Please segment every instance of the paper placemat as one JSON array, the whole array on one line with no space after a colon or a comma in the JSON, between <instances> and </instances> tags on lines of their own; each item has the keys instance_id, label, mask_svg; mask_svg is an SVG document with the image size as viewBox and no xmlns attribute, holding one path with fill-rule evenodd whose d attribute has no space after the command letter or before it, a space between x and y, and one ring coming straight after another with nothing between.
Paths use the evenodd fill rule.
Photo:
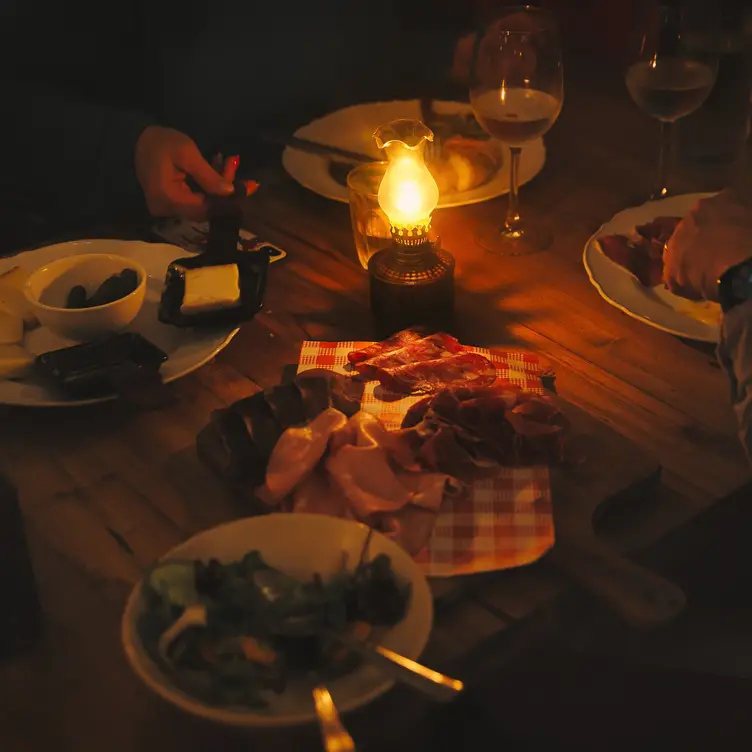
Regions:
<instances>
[{"instance_id":1,"label":"paper placemat","mask_svg":"<svg viewBox=\"0 0 752 752\"><path fill-rule=\"evenodd\" d=\"M554 533L549 472L547 467L515 468L502 468L499 476L494 479L475 482L463 499L445 502L438 516L432 536L427 545L415 558L428 576L451 576L510 568L530 563L541 557L554 544ZM539 364L536 357L528 353L508 351L492 351L468 346L467 350L485 355L495 364L498 376L527 390L543 394ZM344 374L350 373L347 357L348 353L372 343L365 342L321 342L307 341L302 344L297 372L323 367ZM407 410L426 395L415 395L387 401L380 399L381 388L378 382L367 382L361 408L379 417L389 429L398 429Z\"/></svg>"}]
</instances>

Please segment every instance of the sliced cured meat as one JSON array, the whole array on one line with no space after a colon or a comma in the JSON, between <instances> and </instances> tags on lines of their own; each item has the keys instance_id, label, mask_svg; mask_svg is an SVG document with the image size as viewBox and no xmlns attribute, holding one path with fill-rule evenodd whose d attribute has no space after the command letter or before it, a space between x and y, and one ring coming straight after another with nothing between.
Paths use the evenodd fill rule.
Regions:
<instances>
[{"instance_id":1,"label":"sliced cured meat","mask_svg":"<svg viewBox=\"0 0 752 752\"><path fill-rule=\"evenodd\" d=\"M445 473L464 481L489 477L497 473L499 466L529 464L554 464L561 461L568 422L555 404L543 396L523 391L514 385L501 382L492 387L474 390L463 387L444 391L421 402L413 415L407 414L401 433L405 439L410 436L414 446L418 446L417 459L424 469Z\"/></svg>"},{"instance_id":2,"label":"sliced cured meat","mask_svg":"<svg viewBox=\"0 0 752 752\"><path fill-rule=\"evenodd\" d=\"M488 386L496 380L496 369L491 361L479 354L468 352L462 352L437 359L412 363L391 370L377 369L376 377L384 388L391 392L401 394L432 393L448 387L459 386Z\"/></svg>"},{"instance_id":3,"label":"sliced cured meat","mask_svg":"<svg viewBox=\"0 0 752 752\"><path fill-rule=\"evenodd\" d=\"M368 379L378 379L378 374L384 371L389 371L406 365L444 358L460 352L464 349L455 338L443 333L437 333L416 341L412 341L399 348L391 350L355 364L355 367L362 376Z\"/></svg>"},{"instance_id":4,"label":"sliced cured meat","mask_svg":"<svg viewBox=\"0 0 752 752\"><path fill-rule=\"evenodd\" d=\"M264 398L270 409L274 419L281 429L300 424L305 421L305 411L301 393L296 383L292 382L270 388L264 392Z\"/></svg>"},{"instance_id":5,"label":"sliced cured meat","mask_svg":"<svg viewBox=\"0 0 752 752\"><path fill-rule=\"evenodd\" d=\"M361 446L347 445L330 455L326 462L326 468L335 483L348 499L355 514L359 519L365 519L375 513L395 511L411 501L412 493L398 479L389 463L386 450L379 446Z\"/></svg>"},{"instance_id":6,"label":"sliced cured meat","mask_svg":"<svg viewBox=\"0 0 752 752\"><path fill-rule=\"evenodd\" d=\"M300 482L293 492L292 511L297 512L321 514L346 518L351 517L348 500L340 490L331 481L330 477L323 467L319 467Z\"/></svg>"},{"instance_id":7,"label":"sliced cured meat","mask_svg":"<svg viewBox=\"0 0 752 752\"><path fill-rule=\"evenodd\" d=\"M331 402L329 386L325 379L311 377L298 380L297 382L301 393L305 416L305 420L308 421L315 419L319 414L331 406Z\"/></svg>"},{"instance_id":8,"label":"sliced cured meat","mask_svg":"<svg viewBox=\"0 0 752 752\"><path fill-rule=\"evenodd\" d=\"M330 406L342 412L350 418L360 410L364 389L364 385L362 381L322 368L317 368L304 371L297 375L295 381L300 389L306 390L307 381L311 379L322 379L326 382L329 394Z\"/></svg>"},{"instance_id":9,"label":"sliced cured meat","mask_svg":"<svg viewBox=\"0 0 752 752\"><path fill-rule=\"evenodd\" d=\"M459 496L464 490L463 484L447 474L441 473L411 472L398 474L399 482L413 493L410 504L438 513L445 498Z\"/></svg>"},{"instance_id":10,"label":"sliced cured meat","mask_svg":"<svg viewBox=\"0 0 752 752\"><path fill-rule=\"evenodd\" d=\"M433 531L436 519L436 514L430 510L410 504L393 513L379 516L375 521L378 528L386 535L394 540L412 556L417 555L427 544Z\"/></svg>"},{"instance_id":11,"label":"sliced cured meat","mask_svg":"<svg viewBox=\"0 0 752 752\"><path fill-rule=\"evenodd\" d=\"M597 240L599 246L603 253L612 261L628 271L636 277L640 283L647 287L653 287L662 283L663 267L662 255L658 256L650 240L644 239L635 243L625 236L619 235L600 236Z\"/></svg>"},{"instance_id":12,"label":"sliced cured meat","mask_svg":"<svg viewBox=\"0 0 752 752\"><path fill-rule=\"evenodd\" d=\"M423 338L423 335L413 330L404 330L396 333L384 341L372 344L360 350L351 351L348 355L348 360L352 365L369 359L398 349L411 342L417 341Z\"/></svg>"},{"instance_id":13,"label":"sliced cured meat","mask_svg":"<svg viewBox=\"0 0 752 752\"><path fill-rule=\"evenodd\" d=\"M331 435L346 425L348 419L342 413L332 408L328 408L307 425L290 428L283 433L273 451L267 467L264 497L266 501L284 498L306 477L310 474L322 458L327 449Z\"/></svg>"},{"instance_id":14,"label":"sliced cured meat","mask_svg":"<svg viewBox=\"0 0 752 752\"><path fill-rule=\"evenodd\" d=\"M655 287L663 282L663 249L681 220L679 217L660 216L647 223L636 226L630 237L617 234L599 237L597 241L602 252L611 260L634 275L640 283L647 287Z\"/></svg>"},{"instance_id":15,"label":"sliced cured meat","mask_svg":"<svg viewBox=\"0 0 752 752\"><path fill-rule=\"evenodd\" d=\"M657 240L662 244L668 241L678 225L682 221L680 217L661 216L655 218L651 221L642 225L636 226L635 231L644 238L650 240Z\"/></svg>"}]
</instances>

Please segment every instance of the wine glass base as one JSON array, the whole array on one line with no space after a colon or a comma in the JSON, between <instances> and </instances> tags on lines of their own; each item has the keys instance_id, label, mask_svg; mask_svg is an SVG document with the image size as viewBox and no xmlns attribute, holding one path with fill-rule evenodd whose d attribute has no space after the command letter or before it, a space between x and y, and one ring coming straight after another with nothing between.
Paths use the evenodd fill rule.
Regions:
<instances>
[{"instance_id":1,"label":"wine glass base","mask_svg":"<svg viewBox=\"0 0 752 752\"><path fill-rule=\"evenodd\" d=\"M504 227L495 229L481 234L477 237L478 244L487 251L499 255L512 256L527 255L542 251L549 247L553 239L553 234L548 228L538 225L525 225L512 229Z\"/></svg>"}]
</instances>

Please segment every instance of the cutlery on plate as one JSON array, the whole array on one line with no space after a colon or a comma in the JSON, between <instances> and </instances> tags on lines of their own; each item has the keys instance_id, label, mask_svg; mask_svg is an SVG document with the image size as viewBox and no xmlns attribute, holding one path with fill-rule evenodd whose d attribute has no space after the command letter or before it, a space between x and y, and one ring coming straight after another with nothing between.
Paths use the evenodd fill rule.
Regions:
<instances>
[{"instance_id":1,"label":"cutlery on plate","mask_svg":"<svg viewBox=\"0 0 752 752\"><path fill-rule=\"evenodd\" d=\"M273 629L281 634L296 635L304 635L318 632L325 633L366 660L376 665L396 681L406 684L440 701L446 701L455 697L463 688L463 682L444 675L382 646L365 642L322 624L317 614L288 617L275 624ZM283 597L290 587L292 578L285 574L276 570L267 569L258 571L254 574L254 583L269 603L273 603ZM364 553L367 548L367 539Z\"/></svg>"},{"instance_id":2,"label":"cutlery on plate","mask_svg":"<svg viewBox=\"0 0 752 752\"><path fill-rule=\"evenodd\" d=\"M271 135L265 135L262 137L265 142L284 146L288 146L305 152L335 158L353 163L368 163L377 161L377 157L371 156L358 152L327 144L324 144L304 138L293 136L279 137Z\"/></svg>"},{"instance_id":3,"label":"cutlery on plate","mask_svg":"<svg viewBox=\"0 0 752 752\"><path fill-rule=\"evenodd\" d=\"M315 708L326 752L355 752L355 745L353 740L342 724L337 710L330 693L324 685L317 685L312 691Z\"/></svg>"},{"instance_id":4,"label":"cutlery on plate","mask_svg":"<svg viewBox=\"0 0 752 752\"><path fill-rule=\"evenodd\" d=\"M386 648L380 645L371 644L345 634L332 632L331 635L348 648L379 668L393 679L424 693L436 700L444 702L454 699L464 688L463 683L459 680L448 677L421 664Z\"/></svg>"}]
</instances>

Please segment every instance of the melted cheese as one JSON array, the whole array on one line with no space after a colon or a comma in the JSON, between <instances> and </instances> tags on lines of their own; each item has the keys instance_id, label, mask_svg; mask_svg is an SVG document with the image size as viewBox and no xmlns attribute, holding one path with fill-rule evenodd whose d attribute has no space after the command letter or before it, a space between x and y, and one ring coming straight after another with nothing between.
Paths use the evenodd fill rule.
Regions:
<instances>
[{"instance_id":1,"label":"melted cheese","mask_svg":"<svg viewBox=\"0 0 752 752\"><path fill-rule=\"evenodd\" d=\"M35 360L34 356L22 347L15 345L4 345L0 346L0 379L6 379L23 378L31 369Z\"/></svg>"},{"instance_id":2,"label":"melted cheese","mask_svg":"<svg viewBox=\"0 0 752 752\"><path fill-rule=\"evenodd\" d=\"M23 341L24 325L23 318L0 307L0 345L19 344Z\"/></svg>"},{"instance_id":3,"label":"melted cheese","mask_svg":"<svg viewBox=\"0 0 752 752\"><path fill-rule=\"evenodd\" d=\"M719 327L721 322L722 316L720 305L718 303L707 301L692 301L669 292L664 285L659 285L653 288L653 293L664 303L680 314L687 316L704 324L715 327Z\"/></svg>"},{"instance_id":4,"label":"melted cheese","mask_svg":"<svg viewBox=\"0 0 752 752\"><path fill-rule=\"evenodd\" d=\"M181 307L181 313L187 314L200 313L237 307L241 303L239 271L237 264L229 264L195 269L186 269L185 274L185 289L183 301Z\"/></svg>"},{"instance_id":5,"label":"melted cheese","mask_svg":"<svg viewBox=\"0 0 752 752\"><path fill-rule=\"evenodd\" d=\"M29 276L28 272L20 267L14 267L0 275L0 308L22 318L25 323L31 326L37 323L32 309L24 293L24 286Z\"/></svg>"}]
</instances>

